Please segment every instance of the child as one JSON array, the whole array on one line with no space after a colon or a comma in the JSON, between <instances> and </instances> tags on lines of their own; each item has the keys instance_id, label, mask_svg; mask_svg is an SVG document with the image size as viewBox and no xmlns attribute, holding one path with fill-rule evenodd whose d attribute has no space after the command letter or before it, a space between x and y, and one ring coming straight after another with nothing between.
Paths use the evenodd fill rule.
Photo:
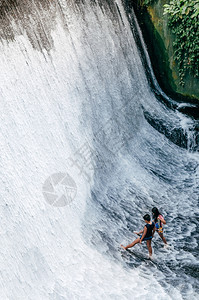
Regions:
<instances>
[{"instance_id":1,"label":"child","mask_svg":"<svg viewBox=\"0 0 199 300\"><path fill-rule=\"evenodd\" d=\"M155 229L158 233L159 235L162 239L165 244L165 246L167 246L167 242L164 236L163 235L163 224L166 224L166 222L163 217L160 213L158 209L155 207L153 207L152 212L155 225Z\"/></svg>"},{"instance_id":2,"label":"child","mask_svg":"<svg viewBox=\"0 0 199 300\"><path fill-rule=\"evenodd\" d=\"M146 241L147 242L147 246L149 253L150 258L152 255L152 251L151 242L153 235L155 231L155 224L150 220L150 216L151 215L147 214L142 218L144 219L146 224L144 228L144 229L137 233L138 232L134 232L138 235L141 235L139 234L143 233L140 237L135 240L130 244L125 247L122 244L121 247L125 250L132 247L136 244L138 243L142 243L142 241Z\"/></svg>"}]
</instances>

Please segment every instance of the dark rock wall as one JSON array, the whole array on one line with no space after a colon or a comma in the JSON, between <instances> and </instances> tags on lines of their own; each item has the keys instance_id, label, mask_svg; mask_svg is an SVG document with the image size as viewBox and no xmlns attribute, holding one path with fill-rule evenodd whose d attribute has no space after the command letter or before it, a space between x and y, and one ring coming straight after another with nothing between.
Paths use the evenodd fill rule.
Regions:
<instances>
[{"instance_id":1,"label":"dark rock wall","mask_svg":"<svg viewBox=\"0 0 199 300\"><path fill-rule=\"evenodd\" d=\"M129 12L132 6L133 6L143 33L144 37L152 63L155 74L158 80L160 85L169 95L174 96L180 100L187 98L188 99L199 99L199 79L193 77L194 76L187 73L185 76L185 84L183 88L179 83L180 81L179 74L177 65L173 58L173 54L174 52L172 43L175 39L175 37L168 26L168 17L163 15L163 5L169 2L166 0L156 0L153 5L151 5L146 9L139 6L140 1L138 0L130 1L132 0L124 0L127 9Z\"/></svg>"}]
</instances>

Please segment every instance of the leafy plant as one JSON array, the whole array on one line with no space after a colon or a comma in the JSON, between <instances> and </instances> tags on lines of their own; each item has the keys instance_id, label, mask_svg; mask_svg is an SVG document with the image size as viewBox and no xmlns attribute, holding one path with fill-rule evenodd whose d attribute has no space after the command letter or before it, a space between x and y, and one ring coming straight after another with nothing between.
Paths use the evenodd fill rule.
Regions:
<instances>
[{"instance_id":1,"label":"leafy plant","mask_svg":"<svg viewBox=\"0 0 199 300\"><path fill-rule=\"evenodd\" d=\"M174 50L174 59L178 64L180 80L180 84L184 86L184 78L187 71L194 75L195 77L199 77L199 0L171 0L169 4L164 4L164 14L169 14L169 25L176 38L173 44Z\"/></svg>"}]
</instances>

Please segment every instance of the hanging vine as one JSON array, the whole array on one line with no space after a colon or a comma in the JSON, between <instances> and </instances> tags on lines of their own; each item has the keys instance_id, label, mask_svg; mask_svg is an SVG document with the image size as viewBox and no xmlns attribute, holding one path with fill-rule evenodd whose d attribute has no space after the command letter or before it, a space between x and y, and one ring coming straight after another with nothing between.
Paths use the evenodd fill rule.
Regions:
<instances>
[{"instance_id":1,"label":"hanging vine","mask_svg":"<svg viewBox=\"0 0 199 300\"><path fill-rule=\"evenodd\" d=\"M174 54L174 59L176 62L178 67L180 80L180 85L184 86L184 82L185 74L189 72L189 73L195 77L199 77L199 0L170 0L170 2L164 5L164 15L168 14L169 21L169 25L175 37L175 41L173 42ZM154 4L155 0L138 0L141 7L147 7Z\"/></svg>"},{"instance_id":2,"label":"hanging vine","mask_svg":"<svg viewBox=\"0 0 199 300\"><path fill-rule=\"evenodd\" d=\"M175 36L175 40L173 44L174 50L174 59L177 63L179 69L180 83L182 85L184 85L184 78L187 71L192 74L196 77L199 77L199 0L173 0L168 4L164 4L164 14L169 14L169 25L171 29Z\"/></svg>"}]
</instances>

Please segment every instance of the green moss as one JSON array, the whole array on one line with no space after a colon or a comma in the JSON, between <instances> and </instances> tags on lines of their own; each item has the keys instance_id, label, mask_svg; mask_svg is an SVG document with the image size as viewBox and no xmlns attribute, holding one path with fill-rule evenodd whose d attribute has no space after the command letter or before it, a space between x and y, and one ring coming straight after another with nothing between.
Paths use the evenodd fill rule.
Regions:
<instances>
[{"instance_id":1,"label":"green moss","mask_svg":"<svg viewBox=\"0 0 199 300\"><path fill-rule=\"evenodd\" d=\"M141 23L145 40L147 45L148 51L151 58L152 63L155 74L160 84L168 93L172 91L177 89L176 85L173 79L172 71L170 67L169 55L167 50L163 39L159 32L163 26L160 20L156 15L151 6L150 11L144 10L141 15L139 19L139 23Z\"/></svg>"},{"instance_id":2,"label":"green moss","mask_svg":"<svg viewBox=\"0 0 199 300\"><path fill-rule=\"evenodd\" d=\"M164 5L164 15L168 13L169 19L168 24L172 31L175 36L175 41L173 42L174 54L174 58L177 63L179 72L180 79L180 83L182 86L185 84L184 80L186 73L188 73L197 78L199 78L199 33L198 29L199 21L199 0L180 0L172 0L168 2L170 3Z\"/></svg>"},{"instance_id":3,"label":"green moss","mask_svg":"<svg viewBox=\"0 0 199 300\"><path fill-rule=\"evenodd\" d=\"M142 9L137 11L139 22L142 28L143 33L148 49L151 59L155 74L159 82L162 87L168 94L173 95L176 93L186 96L190 98L195 98L199 99L199 80L196 78L194 78L195 73L190 71L190 66L184 69L183 78L184 85L182 87L182 73L179 68L179 64L176 58L175 50L176 36L175 32L172 32L171 28L169 28L169 17L166 15L164 15L164 6L169 0L154 0L153 3Z\"/></svg>"}]
</instances>

